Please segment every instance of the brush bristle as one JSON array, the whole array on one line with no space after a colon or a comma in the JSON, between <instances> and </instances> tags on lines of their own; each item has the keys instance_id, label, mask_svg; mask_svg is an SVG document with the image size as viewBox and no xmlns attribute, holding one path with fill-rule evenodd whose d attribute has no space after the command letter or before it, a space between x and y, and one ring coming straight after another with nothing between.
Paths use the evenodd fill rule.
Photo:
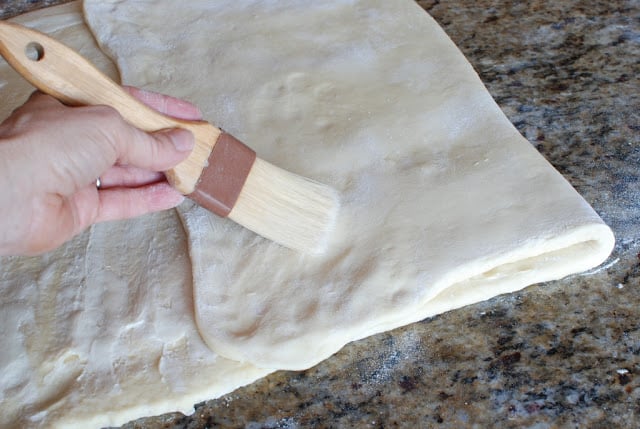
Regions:
<instances>
[{"instance_id":1,"label":"brush bristle","mask_svg":"<svg viewBox=\"0 0 640 429\"><path fill-rule=\"evenodd\" d=\"M287 247L309 253L321 253L326 248L329 236L333 229L339 206L338 193L330 187L279 168L257 157L236 203L228 217L239 224L269 239Z\"/></svg>"}]
</instances>

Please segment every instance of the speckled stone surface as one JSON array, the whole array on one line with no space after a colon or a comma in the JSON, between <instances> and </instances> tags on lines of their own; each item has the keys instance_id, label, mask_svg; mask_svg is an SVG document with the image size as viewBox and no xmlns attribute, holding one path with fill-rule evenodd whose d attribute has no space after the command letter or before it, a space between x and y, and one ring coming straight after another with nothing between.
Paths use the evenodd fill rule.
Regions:
<instances>
[{"instance_id":1,"label":"speckled stone surface","mask_svg":"<svg viewBox=\"0 0 640 429\"><path fill-rule=\"evenodd\" d=\"M611 258L600 268L555 282L532 286L520 292L454 311L397 330L353 343L320 365L303 372L279 372L221 398L197 405L194 415L170 414L129 423L125 428L204 428L221 427L272 428L323 427L421 427L588 428L640 427L640 78L640 3L636 0L543 2L539 1L458 0L418 2L438 21L471 62L500 106L525 137L569 180L614 230L618 241Z\"/></svg>"},{"instance_id":2,"label":"speckled stone surface","mask_svg":"<svg viewBox=\"0 0 640 429\"><path fill-rule=\"evenodd\" d=\"M0 19L4 19L23 13L49 6L61 4L70 1L68 0L0 0Z\"/></svg>"}]
</instances>

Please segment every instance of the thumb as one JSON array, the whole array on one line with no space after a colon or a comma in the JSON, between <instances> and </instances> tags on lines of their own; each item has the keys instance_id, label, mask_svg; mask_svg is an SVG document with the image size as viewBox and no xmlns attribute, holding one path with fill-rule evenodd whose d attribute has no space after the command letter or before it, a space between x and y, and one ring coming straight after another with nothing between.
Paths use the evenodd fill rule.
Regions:
<instances>
[{"instance_id":1,"label":"thumb","mask_svg":"<svg viewBox=\"0 0 640 429\"><path fill-rule=\"evenodd\" d=\"M130 130L132 134L129 139L119 139L118 158L118 163L129 165L153 171L164 171L171 168L188 157L194 147L195 141L193 135L190 131L182 129L173 129L163 130L152 133L147 133L138 129L131 127Z\"/></svg>"}]
</instances>

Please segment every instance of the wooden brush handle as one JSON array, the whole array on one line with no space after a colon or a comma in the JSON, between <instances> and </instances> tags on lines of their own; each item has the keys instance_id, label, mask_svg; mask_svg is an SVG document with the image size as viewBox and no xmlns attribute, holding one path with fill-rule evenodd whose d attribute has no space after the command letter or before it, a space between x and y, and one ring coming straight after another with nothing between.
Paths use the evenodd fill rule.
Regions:
<instances>
[{"instance_id":1,"label":"wooden brush handle","mask_svg":"<svg viewBox=\"0 0 640 429\"><path fill-rule=\"evenodd\" d=\"M187 159L169 171L165 172L170 183L183 194L190 194L194 189L221 130L204 121L187 121L166 116L148 107L130 95L119 85L106 76L87 60L70 48L39 32L11 23L0 21L0 53L14 69L41 91L49 94L68 105L107 105L117 110L127 122L138 128L149 132L163 129L180 127L191 131L195 136L196 144L192 153Z\"/></svg>"}]
</instances>

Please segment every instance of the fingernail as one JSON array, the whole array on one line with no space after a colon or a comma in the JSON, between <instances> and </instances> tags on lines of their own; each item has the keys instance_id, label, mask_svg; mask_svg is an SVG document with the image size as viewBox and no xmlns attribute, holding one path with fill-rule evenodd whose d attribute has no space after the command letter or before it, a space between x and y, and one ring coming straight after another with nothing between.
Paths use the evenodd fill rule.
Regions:
<instances>
[{"instance_id":1,"label":"fingernail","mask_svg":"<svg viewBox=\"0 0 640 429\"><path fill-rule=\"evenodd\" d=\"M193 149L195 142L194 137L192 133L186 130L182 129L176 129L168 132L170 138L174 146L178 151L183 152L191 151Z\"/></svg>"}]
</instances>

